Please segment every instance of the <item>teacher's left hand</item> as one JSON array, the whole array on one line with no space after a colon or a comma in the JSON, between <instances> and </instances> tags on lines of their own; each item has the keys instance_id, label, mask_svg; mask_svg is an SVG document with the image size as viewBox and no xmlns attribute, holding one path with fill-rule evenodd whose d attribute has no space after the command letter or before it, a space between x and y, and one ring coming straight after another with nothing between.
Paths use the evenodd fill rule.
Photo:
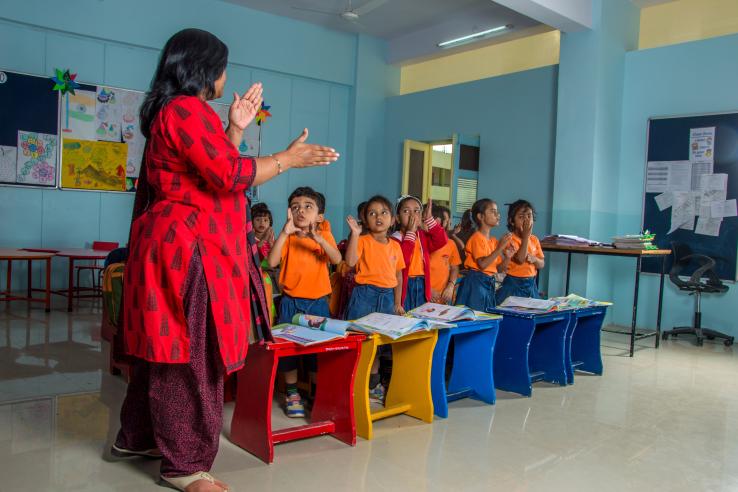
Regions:
<instances>
[{"instance_id":1,"label":"teacher's left hand","mask_svg":"<svg viewBox=\"0 0 738 492\"><path fill-rule=\"evenodd\" d=\"M257 82L250 87L246 93L242 96L235 92L233 93L234 99L229 110L229 124L237 128L242 131L249 125L256 115L260 108L263 100L263 88L261 83Z\"/></svg>"}]
</instances>

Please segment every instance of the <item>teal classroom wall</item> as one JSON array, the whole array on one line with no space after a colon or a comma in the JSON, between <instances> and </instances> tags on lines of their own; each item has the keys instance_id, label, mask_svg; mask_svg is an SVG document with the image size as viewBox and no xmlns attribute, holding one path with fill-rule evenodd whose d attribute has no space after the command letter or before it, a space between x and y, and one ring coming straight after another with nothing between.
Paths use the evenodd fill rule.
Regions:
<instances>
[{"instance_id":1,"label":"teal classroom wall","mask_svg":"<svg viewBox=\"0 0 738 492\"><path fill-rule=\"evenodd\" d=\"M738 34L705 40L628 53L626 57L622 117L621 159L618 180L618 233L631 233L640 229L642 222L642 207L646 154L647 120L651 117L733 111L738 111L738 91L736 87L738 75ZM738 326L735 315L738 302L738 286L731 283L729 292L721 295L704 295L703 300L703 325L738 336ZM681 293L667 279L665 293L663 327L668 329L675 325L690 325L692 320L693 298ZM633 278L632 270L622 269L614 273L613 282L615 295L614 318L615 323L626 325L630 323ZM658 276L644 275L642 279L638 322L639 326L655 327L658 283ZM695 70L695 66L702 67L706 70Z\"/></svg>"},{"instance_id":2,"label":"teal classroom wall","mask_svg":"<svg viewBox=\"0 0 738 492\"><path fill-rule=\"evenodd\" d=\"M384 161L371 168L367 176L367 192L384 194L395 199L401 189L403 141L407 139L429 141L448 139L455 133L480 136L480 163L478 193L479 198L487 197L496 200L502 212L501 225L492 232L498 236L505 232L506 209L503 205L522 197L530 201L537 207L538 217L533 233L541 237L550 231L556 123L557 66L551 66L392 98L387 101L386 148Z\"/></svg>"},{"instance_id":3,"label":"teal classroom wall","mask_svg":"<svg viewBox=\"0 0 738 492\"><path fill-rule=\"evenodd\" d=\"M327 194L327 218L332 222L336 238L344 237L344 217L353 206L352 191L363 194L363 182L354 183L352 168L365 165L367 154L364 150L354 159L354 149L376 146L377 125L365 122L384 122L384 97L400 88L398 70L383 64L385 43L368 37L343 33L255 11L217 0L133 0L124 4L107 0L80 0L70 4L51 4L42 0L18 1L0 0L0 69L50 76L54 68L71 68L82 82L105 84L129 89L146 90L153 74L161 47L171 34L184 27L199 27L217 34L229 47L228 81L225 94L244 90L254 81L264 82L266 102L272 106L273 117L264 126L262 155L283 149L305 127L310 128L310 140L335 147L343 155L337 163L325 168L292 171L260 187L260 197L275 213L275 227L282 226L287 196L296 186L309 185ZM83 247L98 239L126 243L133 196L124 194L0 187L0 247L44 246L55 247ZM58 287L66 282L64 263L57 261L53 279ZM16 287L22 286L24 275L15 275ZM370 74L357 84L359 74Z\"/></svg>"}]
</instances>

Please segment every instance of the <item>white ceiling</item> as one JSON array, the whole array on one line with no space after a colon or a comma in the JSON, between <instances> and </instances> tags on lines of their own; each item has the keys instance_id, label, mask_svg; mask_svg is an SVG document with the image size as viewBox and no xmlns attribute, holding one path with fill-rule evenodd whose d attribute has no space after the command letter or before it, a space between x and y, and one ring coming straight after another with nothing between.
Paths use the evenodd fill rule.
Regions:
<instances>
[{"instance_id":1,"label":"white ceiling","mask_svg":"<svg viewBox=\"0 0 738 492\"><path fill-rule=\"evenodd\" d=\"M358 25L340 18L340 13L347 9L348 0L225 0L232 3L278 15L316 24L332 29L363 33L387 40L390 46L388 61L398 63L431 55L441 51L436 45L440 42L501 25L512 24L514 28L497 38L502 40L528 28L539 26L539 22L489 0L388 0L377 8L361 16ZM330 11L336 14L329 15L294 9L293 6ZM352 8L361 10L363 5L374 0L352 0ZM401 47L397 54L393 54L397 47Z\"/></svg>"}]
</instances>

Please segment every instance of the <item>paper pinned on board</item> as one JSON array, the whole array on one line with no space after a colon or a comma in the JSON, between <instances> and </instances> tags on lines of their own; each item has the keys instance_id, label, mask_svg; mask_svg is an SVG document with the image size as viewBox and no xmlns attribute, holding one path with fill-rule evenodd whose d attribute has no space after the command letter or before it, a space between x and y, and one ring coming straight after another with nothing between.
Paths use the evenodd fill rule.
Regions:
<instances>
[{"instance_id":1,"label":"paper pinned on board","mask_svg":"<svg viewBox=\"0 0 738 492\"><path fill-rule=\"evenodd\" d=\"M670 192L665 192L656 196L655 199L657 205L660 211L662 211L672 206L673 202L673 194Z\"/></svg>"},{"instance_id":2,"label":"paper pinned on board","mask_svg":"<svg viewBox=\"0 0 738 492\"><path fill-rule=\"evenodd\" d=\"M716 127L706 127L704 128L694 128L690 129L690 161L693 163L701 163L712 164L714 161L714 153L715 131Z\"/></svg>"},{"instance_id":3,"label":"paper pinned on board","mask_svg":"<svg viewBox=\"0 0 738 492\"><path fill-rule=\"evenodd\" d=\"M697 221L697 224L695 229L695 233L698 234L716 237L720 236L719 235L720 227L723 219L717 218L708 218L700 216Z\"/></svg>"},{"instance_id":4,"label":"paper pinned on board","mask_svg":"<svg viewBox=\"0 0 738 492\"><path fill-rule=\"evenodd\" d=\"M719 202L715 202L711 203L711 218L718 218L733 217L738 216L737 202L736 199L732 199Z\"/></svg>"},{"instance_id":5,"label":"paper pinned on board","mask_svg":"<svg viewBox=\"0 0 738 492\"><path fill-rule=\"evenodd\" d=\"M17 173L16 169L17 153L17 147L13 146L6 146L0 145L0 182L15 183Z\"/></svg>"},{"instance_id":6,"label":"paper pinned on board","mask_svg":"<svg viewBox=\"0 0 738 492\"><path fill-rule=\"evenodd\" d=\"M690 223L694 224L695 212L695 202L691 193L692 192L673 192L673 201L671 215L671 225L668 234L672 233L683 225Z\"/></svg>"},{"instance_id":7,"label":"paper pinned on board","mask_svg":"<svg viewBox=\"0 0 738 492\"><path fill-rule=\"evenodd\" d=\"M686 192L691 190L692 172L692 164L688 161L652 161L647 163L646 191L649 193L658 193L682 191Z\"/></svg>"}]
</instances>

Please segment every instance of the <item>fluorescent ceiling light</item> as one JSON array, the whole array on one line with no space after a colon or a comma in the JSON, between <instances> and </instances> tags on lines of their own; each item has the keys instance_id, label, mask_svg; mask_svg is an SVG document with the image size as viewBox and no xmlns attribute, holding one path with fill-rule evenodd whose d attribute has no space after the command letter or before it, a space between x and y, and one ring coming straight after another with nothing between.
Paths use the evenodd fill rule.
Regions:
<instances>
[{"instance_id":1,"label":"fluorescent ceiling light","mask_svg":"<svg viewBox=\"0 0 738 492\"><path fill-rule=\"evenodd\" d=\"M511 23L507 25L500 26L482 31L446 41L437 44L438 47L443 48L447 48L480 39L496 33L511 29L514 27Z\"/></svg>"}]
</instances>

